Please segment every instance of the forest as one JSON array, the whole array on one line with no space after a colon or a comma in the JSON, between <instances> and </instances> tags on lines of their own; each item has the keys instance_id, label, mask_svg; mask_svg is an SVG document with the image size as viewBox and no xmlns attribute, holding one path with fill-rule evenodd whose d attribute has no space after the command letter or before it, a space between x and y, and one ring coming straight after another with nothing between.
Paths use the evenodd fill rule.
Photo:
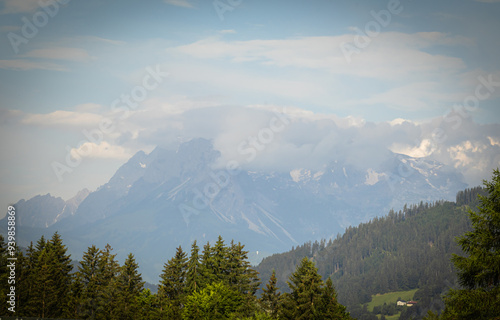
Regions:
<instances>
[{"instance_id":1,"label":"forest","mask_svg":"<svg viewBox=\"0 0 500 320\"><path fill-rule=\"evenodd\" d=\"M290 277L288 293L281 294L276 284L276 276L272 274L259 299L257 295L260 282L259 275L250 265L243 245L232 241L228 246L220 236L212 247L209 242L200 249L194 240L189 257L181 247L177 248L175 256L165 263L159 281L158 293L152 293L150 289L146 289L133 254L128 255L123 265L119 265L110 245L102 249L92 246L87 249L75 270L60 235L55 233L49 241L41 237L35 245L31 244L24 253L21 249L16 250L15 314L8 310L9 304L1 303L0 315L45 318L88 319L279 319L351 319L343 306L339 304L331 279L323 281L312 261L304 258ZM3 298L9 293L6 243L0 235L0 291Z\"/></svg>"},{"instance_id":2,"label":"forest","mask_svg":"<svg viewBox=\"0 0 500 320\"><path fill-rule=\"evenodd\" d=\"M436 315L450 309L446 302L450 300L448 294L461 287L460 274L455 258L467 251L457 237L470 234L476 229L477 215L483 214L488 224L484 232L491 241L487 250L493 254L489 261L496 269L496 276L487 287L497 289L500 281L500 242L500 175L496 169L492 182L485 181L485 188L477 187L458 192L455 202L440 201L432 203L404 206L403 210L396 212L391 210L387 216L373 219L356 227L349 227L342 236L338 235L336 239L309 242L295 248L290 251L265 258L256 269L265 279L269 274L269 270L275 270L278 284L286 283L287 279L300 259L307 257L316 263L319 274L324 278L331 278L337 291L340 303L346 306L352 317L362 320L382 319L399 314L399 320L432 318ZM373 296L389 293L405 292L410 290L415 291L413 299L418 302L415 306L400 308L396 307L396 298L392 303L368 310L368 306ZM470 315L463 317L451 317L451 319L493 319L489 317ZM491 305L500 305L500 295L493 295ZM495 311L500 315L500 310Z\"/></svg>"},{"instance_id":3,"label":"forest","mask_svg":"<svg viewBox=\"0 0 500 320\"><path fill-rule=\"evenodd\" d=\"M173 257L165 263L159 278L158 293L145 288L135 257L131 252L121 266L109 244L103 250L91 245L75 268L59 234L55 233L49 241L43 237L26 249L16 249L15 316L45 318L91 319L384 319L389 315L393 319L500 319L500 172L495 169L492 181L484 181L485 186L465 190L457 194L456 202L443 201L407 206L397 212L391 210L388 215L347 229L345 233L333 240L308 243L281 254L276 254L265 259L256 267L251 266L243 244L232 241L227 245L221 236L213 245L207 242L202 250L194 240L189 255L180 246ZM369 307L368 303L377 295L413 291L413 307L396 307L393 303ZM0 294L5 298L10 290L8 283L9 272L6 243L0 235ZM10 316L7 304L0 304L0 315Z\"/></svg>"},{"instance_id":4,"label":"forest","mask_svg":"<svg viewBox=\"0 0 500 320\"><path fill-rule=\"evenodd\" d=\"M340 303L346 306L353 317L360 319L377 319L376 314L367 310L366 306L371 300L372 295L417 289L414 297L419 303L413 308L404 308L400 319L421 319L430 310L437 313L443 310L444 306L442 296L449 288L456 287L456 271L451 260L452 254L462 253L454 238L472 229L467 213L470 208L476 208L478 204L478 194L484 194L484 189L477 187L459 192L455 203L442 201L437 202L406 206L399 212L390 211L387 216L373 219L356 227L348 227L344 234L333 240L310 242L295 248L288 252L271 256L263 260L257 268L263 278L268 278L270 270L276 269L279 284L285 284L295 265L305 256L313 260L323 278L331 278L338 293Z\"/></svg>"}]
</instances>

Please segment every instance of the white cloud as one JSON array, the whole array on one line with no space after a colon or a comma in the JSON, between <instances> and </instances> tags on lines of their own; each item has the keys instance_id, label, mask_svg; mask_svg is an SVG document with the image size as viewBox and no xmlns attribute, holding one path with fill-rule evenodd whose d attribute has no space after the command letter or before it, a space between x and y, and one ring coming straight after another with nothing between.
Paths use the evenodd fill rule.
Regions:
<instances>
[{"instance_id":1,"label":"white cloud","mask_svg":"<svg viewBox=\"0 0 500 320\"><path fill-rule=\"evenodd\" d=\"M92 127L90 126L98 127L99 123L102 119L102 116L93 113L83 112L78 112L59 110L51 113L45 114L36 114L32 113L28 114L25 114L21 121L24 125L47 126L55 126L78 127Z\"/></svg>"},{"instance_id":2,"label":"white cloud","mask_svg":"<svg viewBox=\"0 0 500 320\"><path fill-rule=\"evenodd\" d=\"M41 69L42 70L63 71L67 71L66 68L58 64L48 62L44 62L32 61L24 59L14 59L12 60L0 60L0 69L8 69L22 71Z\"/></svg>"},{"instance_id":3,"label":"white cloud","mask_svg":"<svg viewBox=\"0 0 500 320\"><path fill-rule=\"evenodd\" d=\"M459 37L450 37L445 34L434 32L409 34L401 33L381 33L372 44L353 59L353 64L348 64L340 48L342 43L352 41L354 36L350 35L314 37L305 37L281 40L224 41L217 38L207 38L190 44L168 49L167 52L186 54L199 59L217 59L224 58L229 59L233 62L258 62L264 65L282 67L293 67L317 69L326 69L335 74L341 74L383 79L394 79L400 76L408 76L414 74L430 73L455 72L465 67L462 60L458 58L427 53L423 50L436 45L471 45L469 40Z\"/></svg>"},{"instance_id":4,"label":"white cloud","mask_svg":"<svg viewBox=\"0 0 500 320\"><path fill-rule=\"evenodd\" d=\"M90 56L85 50L78 48L53 47L49 48L39 49L33 50L23 55L23 57L34 58L48 59L57 60L62 60L83 62L88 61L92 58Z\"/></svg>"},{"instance_id":5,"label":"white cloud","mask_svg":"<svg viewBox=\"0 0 500 320\"><path fill-rule=\"evenodd\" d=\"M164 0L165 3L176 6L188 8L194 8L194 7L189 0Z\"/></svg>"},{"instance_id":6,"label":"white cloud","mask_svg":"<svg viewBox=\"0 0 500 320\"><path fill-rule=\"evenodd\" d=\"M112 145L108 142L104 141L98 144L91 142L86 141L77 148L73 148L69 151L73 159L84 158L91 158L112 159L116 159L127 160L133 155L120 146Z\"/></svg>"},{"instance_id":7,"label":"white cloud","mask_svg":"<svg viewBox=\"0 0 500 320\"><path fill-rule=\"evenodd\" d=\"M2 0L4 8L1 12L2 14L21 13L32 12L39 8L40 7L39 0Z\"/></svg>"},{"instance_id":8,"label":"white cloud","mask_svg":"<svg viewBox=\"0 0 500 320\"><path fill-rule=\"evenodd\" d=\"M423 139L419 146L412 147L407 145L403 145L398 143L394 143L390 148L390 150L396 153L407 155L411 157L419 158L426 157L430 156L435 150L435 146L430 139Z\"/></svg>"}]
</instances>

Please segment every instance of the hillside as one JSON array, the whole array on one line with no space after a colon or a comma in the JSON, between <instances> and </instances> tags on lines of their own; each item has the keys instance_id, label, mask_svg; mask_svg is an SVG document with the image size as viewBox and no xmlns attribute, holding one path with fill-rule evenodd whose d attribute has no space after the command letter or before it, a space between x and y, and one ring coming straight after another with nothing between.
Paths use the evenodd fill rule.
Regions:
<instances>
[{"instance_id":1,"label":"hillside","mask_svg":"<svg viewBox=\"0 0 500 320\"><path fill-rule=\"evenodd\" d=\"M324 279L331 277L338 292L339 301L347 306L352 316L362 319L374 319L363 305L371 301L372 295L417 289L413 298L418 301L417 307L405 308L400 319L408 319L410 315L418 318L430 309L438 311L442 308L441 294L455 285L456 278L454 268L450 258L452 253L461 253L454 239L470 229L470 223L466 213L469 208L477 206L476 196L483 189L473 188L458 193L456 202L443 201L409 206L398 212L390 211L387 216L374 219L357 227L349 227L342 236L338 235L335 240L308 243L281 254L276 254L263 260L257 268L262 279L267 279L275 268L279 287L286 288L286 281L297 263L305 256L313 259Z\"/></svg>"}]
</instances>

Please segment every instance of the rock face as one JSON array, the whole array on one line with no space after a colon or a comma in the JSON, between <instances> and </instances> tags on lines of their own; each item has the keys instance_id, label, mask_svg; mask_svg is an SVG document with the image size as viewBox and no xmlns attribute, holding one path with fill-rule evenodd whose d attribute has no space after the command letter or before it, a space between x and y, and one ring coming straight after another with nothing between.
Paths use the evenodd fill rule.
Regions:
<instances>
[{"instance_id":1,"label":"rock face","mask_svg":"<svg viewBox=\"0 0 500 320\"><path fill-rule=\"evenodd\" d=\"M83 189L77 193L74 197L66 201L59 197L54 197L49 194L36 196L26 201L23 199L17 202L15 205L17 211L23 213L17 216L17 225L24 227L47 228L67 217L74 215L82 201L91 193L88 189Z\"/></svg>"},{"instance_id":2,"label":"rock face","mask_svg":"<svg viewBox=\"0 0 500 320\"><path fill-rule=\"evenodd\" d=\"M359 168L341 159L334 159L317 172L303 167L287 172L256 172L241 170L237 173L213 166L220 154L207 139L194 139L183 144L176 150L157 148L149 154L139 152L120 168L108 182L92 193L84 192L67 201L47 195L19 201L17 212L26 212L23 224L32 227L45 227L48 236L56 230L61 233L70 250L79 258L89 245L94 244L102 248L109 242L121 258L132 251L139 261L145 280L157 283L162 266L173 254L177 246L181 245L187 252L192 241L214 241L220 233L227 241L232 239L244 243L254 263L267 255L288 249L306 241L335 236L347 227L387 213L391 208L398 210L406 203L447 199L454 199L456 192L466 187L461 174L454 169L436 162L390 153L383 164L375 168Z\"/></svg>"}]
</instances>

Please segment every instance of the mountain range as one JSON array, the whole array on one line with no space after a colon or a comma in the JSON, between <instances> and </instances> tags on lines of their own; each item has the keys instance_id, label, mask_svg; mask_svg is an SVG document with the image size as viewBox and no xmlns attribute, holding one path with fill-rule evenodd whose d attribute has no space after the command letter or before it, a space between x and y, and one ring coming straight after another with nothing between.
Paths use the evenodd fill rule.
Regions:
<instances>
[{"instance_id":1,"label":"mountain range","mask_svg":"<svg viewBox=\"0 0 500 320\"><path fill-rule=\"evenodd\" d=\"M15 205L18 216L18 244L24 246L44 235L49 238L55 230L61 234L74 259L81 259L80 255L92 244L102 248L109 242L121 260L131 251L138 258L145 281L156 283L164 263L172 256L180 244L186 252L194 239L213 242L219 235L245 244L252 262L257 263L270 254L284 251L307 241L334 237L346 228L385 214L392 208L400 210L405 204L455 198L456 193L466 187L463 176L456 169L431 160L387 152L384 160L376 168L356 166L338 155L332 155L331 161L318 170L299 168L286 172L259 170L242 167L220 166L221 154L208 139L197 138L180 144L175 150L158 147L148 154L140 151L119 168L110 180L93 192L84 189L68 202L50 195L38 196L28 200L21 200Z\"/></svg>"}]
</instances>

